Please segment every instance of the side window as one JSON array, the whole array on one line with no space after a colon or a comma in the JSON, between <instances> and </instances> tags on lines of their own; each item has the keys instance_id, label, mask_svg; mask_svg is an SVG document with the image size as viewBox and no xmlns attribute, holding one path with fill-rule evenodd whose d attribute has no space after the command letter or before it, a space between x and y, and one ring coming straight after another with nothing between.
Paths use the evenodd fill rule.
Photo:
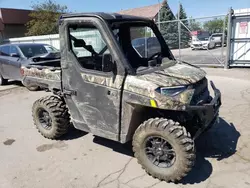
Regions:
<instances>
[{"instance_id":1,"label":"side window","mask_svg":"<svg viewBox=\"0 0 250 188\"><path fill-rule=\"evenodd\" d=\"M97 28L92 26L75 25L69 26L69 30L70 46L71 50L77 58L77 59L82 68L88 69L105 72L111 72L111 68L113 65L112 58L109 50L101 34Z\"/></svg>"},{"instance_id":2,"label":"side window","mask_svg":"<svg viewBox=\"0 0 250 188\"><path fill-rule=\"evenodd\" d=\"M10 46L10 54L15 54L19 55L18 49L14 46Z\"/></svg>"},{"instance_id":3,"label":"side window","mask_svg":"<svg viewBox=\"0 0 250 188\"><path fill-rule=\"evenodd\" d=\"M3 56L9 56L10 55L9 50L10 49L9 46L2 46L0 49L2 57Z\"/></svg>"}]
</instances>

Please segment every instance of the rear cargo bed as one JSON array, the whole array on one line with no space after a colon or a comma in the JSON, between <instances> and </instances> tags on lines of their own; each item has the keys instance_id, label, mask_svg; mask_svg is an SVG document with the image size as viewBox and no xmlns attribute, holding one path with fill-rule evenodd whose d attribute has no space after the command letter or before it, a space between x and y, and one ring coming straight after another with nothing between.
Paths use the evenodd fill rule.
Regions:
<instances>
[{"instance_id":1,"label":"rear cargo bed","mask_svg":"<svg viewBox=\"0 0 250 188\"><path fill-rule=\"evenodd\" d=\"M33 86L33 85L48 89L52 91L53 90L60 90L61 86L61 74L60 61L56 60L58 61L48 61L35 63L28 65L22 66L21 69L21 73L23 77L22 81L23 85L28 86Z\"/></svg>"}]
</instances>

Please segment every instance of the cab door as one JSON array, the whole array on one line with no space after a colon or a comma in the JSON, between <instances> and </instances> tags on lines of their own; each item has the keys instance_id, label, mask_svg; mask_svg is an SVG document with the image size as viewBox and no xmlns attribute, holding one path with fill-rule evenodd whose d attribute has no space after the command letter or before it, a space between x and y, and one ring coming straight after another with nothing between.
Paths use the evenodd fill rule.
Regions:
<instances>
[{"instance_id":1,"label":"cab door","mask_svg":"<svg viewBox=\"0 0 250 188\"><path fill-rule=\"evenodd\" d=\"M0 72L2 77L3 75L3 78L7 79L12 78L10 77L11 75L9 64L9 56L10 58L9 49L10 49L9 45L3 45L5 46L1 46L0 51Z\"/></svg>"},{"instance_id":2,"label":"cab door","mask_svg":"<svg viewBox=\"0 0 250 188\"><path fill-rule=\"evenodd\" d=\"M21 80L21 75L20 71L21 65L21 60L20 53L18 51L17 47L12 45L10 47L10 56L8 62L9 69L11 78L15 80Z\"/></svg>"},{"instance_id":3,"label":"cab door","mask_svg":"<svg viewBox=\"0 0 250 188\"><path fill-rule=\"evenodd\" d=\"M78 18L66 19L60 28L61 40L61 48L62 58L61 62L62 70L62 88L66 103L69 108L72 120L75 127L84 131L91 132L96 135L108 138L114 140L119 140L120 124L120 115L122 91L122 86L125 78L124 75L124 71L120 68L119 47L114 41L114 37L112 33L102 21L97 18L85 17L87 18Z\"/></svg>"}]
</instances>

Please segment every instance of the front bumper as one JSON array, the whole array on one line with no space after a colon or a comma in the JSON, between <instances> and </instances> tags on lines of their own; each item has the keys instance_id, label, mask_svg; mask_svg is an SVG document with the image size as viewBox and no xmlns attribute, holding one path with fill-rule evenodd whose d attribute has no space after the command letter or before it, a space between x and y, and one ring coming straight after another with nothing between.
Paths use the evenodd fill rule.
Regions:
<instances>
[{"instance_id":1,"label":"front bumper","mask_svg":"<svg viewBox=\"0 0 250 188\"><path fill-rule=\"evenodd\" d=\"M198 44L196 45L191 45L191 48L196 49L207 49L208 48L208 44Z\"/></svg>"},{"instance_id":2,"label":"front bumper","mask_svg":"<svg viewBox=\"0 0 250 188\"><path fill-rule=\"evenodd\" d=\"M219 109L222 103L221 102L221 92L217 89L212 81L210 81L211 86L214 92L214 97L210 102L210 103L200 105L192 106L187 106L187 111L189 111L192 113L196 113L199 118L202 125L200 129L198 130L194 136L194 140L195 139L210 126L215 123L219 116Z\"/></svg>"}]
</instances>

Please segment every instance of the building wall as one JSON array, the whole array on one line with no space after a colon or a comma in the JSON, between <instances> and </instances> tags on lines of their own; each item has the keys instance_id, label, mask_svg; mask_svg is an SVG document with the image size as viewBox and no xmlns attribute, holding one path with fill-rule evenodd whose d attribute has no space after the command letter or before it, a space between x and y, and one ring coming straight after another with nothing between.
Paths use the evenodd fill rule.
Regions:
<instances>
[{"instance_id":1,"label":"building wall","mask_svg":"<svg viewBox=\"0 0 250 188\"><path fill-rule=\"evenodd\" d=\"M232 36L230 37L234 40L231 40L231 55L230 59L231 59L233 64L238 65L246 66L250 66L250 8L248 8L244 9L234 10L234 17L232 21Z\"/></svg>"},{"instance_id":2,"label":"building wall","mask_svg":"<svg viewBox=\"0 0 250 188\"><path fill-rule=\"evenodd\" d=\"M25 25L11 24L6 24L3 31L2 30L3 34L3 38L5 39L9 38L24 37L26 32L27 32L26 26Z\"/></svg>"}]
</instances>

